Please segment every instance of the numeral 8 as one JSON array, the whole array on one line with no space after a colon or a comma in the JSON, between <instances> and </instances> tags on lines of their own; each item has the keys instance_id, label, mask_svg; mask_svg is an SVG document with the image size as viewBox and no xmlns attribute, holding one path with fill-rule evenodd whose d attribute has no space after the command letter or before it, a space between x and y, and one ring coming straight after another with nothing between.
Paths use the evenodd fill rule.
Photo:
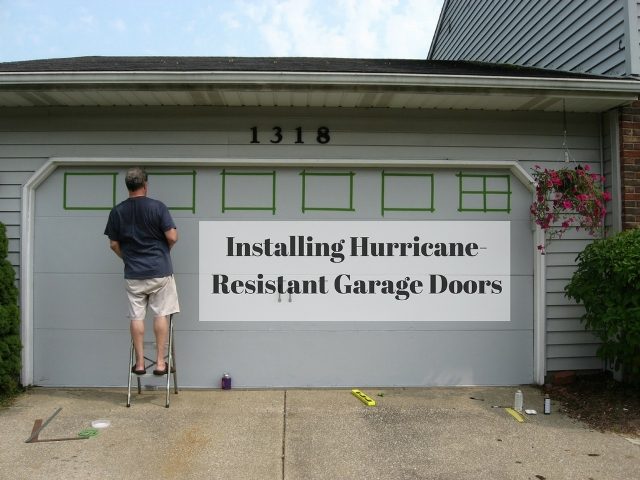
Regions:
<instances>
[{"instance_id":1,"label":"numeral 8","mask_svg":"<svg viewBox=\"0 0 640 480\"><path fill-rule=\"evenodd\" d=\"M326 144L330 142L329 128L322 126L324 127L319 127L317 131L317 135L316 139L318 143L322 144Z\"/></svg>"}]
</instances>

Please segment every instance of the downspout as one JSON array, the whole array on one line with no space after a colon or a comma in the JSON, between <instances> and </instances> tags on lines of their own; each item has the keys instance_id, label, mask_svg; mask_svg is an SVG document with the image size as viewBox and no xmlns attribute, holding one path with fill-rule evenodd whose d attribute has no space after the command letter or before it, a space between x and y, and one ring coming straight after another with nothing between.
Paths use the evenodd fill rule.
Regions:
<instances>
[{"instance_id":1,"label":"downspout","mask_svg":"<svg viewBox=\"0 0 640 480\"><path fill-rule=\"evenodd\" d=\"M533 256L534 276L533 280L534 304L534 326L533 330L534 348L534 366L533 371L535 384L542 385L545 383L546 370L546 256L537 249L537 245L544 245L545 241L545 233L538 225L533 224ZM535 188L532 196L535 201Z\"/></svg>"},{"instance_id":2,"label":"downspout","mask_svg":"<svg viewBox=\"0 0 640 480\"><path fill-rule=\"evenodd\" d=\"M611 168L609 185L611 190L612 198L610 202L612 215L611 220L612 233L621 232L623 228L622 221L622 198L623 192L621 184L621 150L620 148L621 136L619 120L620 116L620 111L616 108L606 113L607 125L610 136Z\"/></svg>"},{"instance_id":3,"label":"downspout","mask_svg":"<svg viewBox=\"0 0 640 480\"><path fill-rule=\"evenodd\" d=\"M604 133L603 127L604 115L600 112L599 117L598 127L599 125L599 137L598 135L599 143L600 167L600 175L604 176L605 172L604 167L604 158L603 131ZM606 221L606 215L602 219L602 234L603 238L607 236Z\"/></svg>"}]
</instances>

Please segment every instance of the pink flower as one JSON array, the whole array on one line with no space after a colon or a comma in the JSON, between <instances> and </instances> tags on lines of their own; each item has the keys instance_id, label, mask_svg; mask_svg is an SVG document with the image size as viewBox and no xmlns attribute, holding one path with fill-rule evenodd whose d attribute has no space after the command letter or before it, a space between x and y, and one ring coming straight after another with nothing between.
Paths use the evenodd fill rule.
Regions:
<instances>
[{"instance_id":1,"label":"pink flower","mask_svg":"<svg viewBox=\"0 0 640 480\"><path fill-rule=\"evenodd\" d=\"M611 193L603 191L604 177L592 172L590 165L579 166L575 169L563 167L557 170L549 169L540 170L541 166L537 165L533 174L535 181L535 199L530 208L533 219L545 232L549 239L559 239L569 228L582 229L595 236L599 234L602 224L602 217L607 214L604 202L611 200ZM575 212L575 217L568 218L564 215L569 212ZM544 246L538 249L544 254Z\"/></svg>"}]
</instances>

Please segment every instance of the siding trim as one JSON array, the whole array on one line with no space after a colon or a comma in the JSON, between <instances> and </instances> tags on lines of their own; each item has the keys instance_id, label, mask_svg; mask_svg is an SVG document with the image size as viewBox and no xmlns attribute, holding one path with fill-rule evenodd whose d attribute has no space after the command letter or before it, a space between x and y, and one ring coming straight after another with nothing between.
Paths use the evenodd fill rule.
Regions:
<instances>
[{"instance_id":1,"label":"siding trim","mask_svg":"<svg viewBox=\"0 0 640 480\"><path fill-rule=\"evenodd\" d=\"M627 75L640 75L640 37L638 15L640 9L637 0L623 0L624 30L624 36L623 45L625 49L625 59L626 67L623 72Z\"/></svg>"},{"instance_id":2,"label":"siding trim","mask_svg":"<svg viewBox=\"0 0 640 480\"><path fill-rule=\"evenodd\" d=\"M37 188L61 166L120 166L152 164L156 166L164 164L175 165L177 161L184 166L229 166L284 167L288 166L317 167L421 167L444 168L505 169L515 176L532 194L532 200L535 193L534 180L518 161L461 161L439 160L396 160L312 159L278 160L266 159L218 158L217 159L195 158L159 158L51 157L23 186L23 207L22 211L20 267L21 271L21 332L23 346L21 380L23 385L33 385L33 324L34 306L33 302L34 266L35 195ZM546 347L545 342L545 291L544 284L545 256L538 254L534 247L534 323L533 376L535 383L544 384ZM533 232L534 246L544 243L544 233L537 226Z\"/></svg>"}]
</instances>

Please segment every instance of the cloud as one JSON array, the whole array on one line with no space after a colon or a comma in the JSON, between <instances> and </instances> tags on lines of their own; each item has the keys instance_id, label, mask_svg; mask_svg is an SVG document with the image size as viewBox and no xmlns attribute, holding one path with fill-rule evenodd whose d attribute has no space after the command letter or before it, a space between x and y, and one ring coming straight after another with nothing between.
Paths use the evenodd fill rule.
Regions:
<instances>
[{"instance_id":1,"label":"cloud","mask_svg":"<svg viewBox=\"0 0 640 480\"><path fill-rule=\"evenodd\" d=\"M384 23L383 41L387 45L390 56L397 58L403 54L410 58L421 58L426 59L431 41L434 35L442 4L442 0L411 0L404 10L390 15Z\"/></svg>"},{"instance_id":2,"label":"cloud","mask_svg":"<svg viewBox=\"0 0 640 480\"><path fill-rule=\"evenodd\" d=\"M234 13L230 12L223 12L219 17L222 22L227 28L232 29L237 29L241 27L241 24L237 17Z\"/></svg>"},{"instance_id":3,"label":"cloud","mask_svg":"<svg viewBox=\"0 0 640 480\"><path fill-rule=\"evenodd\" d=\"M111 27L120 32L124 32L127 28L126 23L123 19L119 18L111 22Z\"/></svg>"},{"instance_id":4,"label":"cloud","mask_svg":"<svg viewBox=\"0 0 640 480\"><path fill-rule=\"evenodd\" d=\"M28 0L0 1L0 60L42 58L50 53L45 47L57 49L57 53L66 56L93 54L107 54L136 55L142 50L156 54L200 55L301 56L369 58L426 58L443 0L260 0L192 0L190 9L178 2L151 0L114 0L107 2L65 1L69 8L61 8L58 3Z\"/></svg>"},{"instance_id":5,"label":"cloud","mask_svg":"<svg viewBox=\"0 0 640 480\"><path fill-rule=\"evenodd\" d=\"M79 17L78 22L83 25L90 27L94 25L95 21L95 17L93 15L89 14L84 14Z\"/></svg>"},{"instance_id":6,"label":"cloud","mask_svg":"<svg viewBox=\"0 0 640 480\"><path fill-rule=\"evenodd\" d=\"M239 10L253 23L265 44L267 55L282 56L346 57L363 58L426 58L429 46L441 8L443 0L338 0L331 2L316 0L269 0L258 5L242 2Z\"/></svg>"}]
</instances>

